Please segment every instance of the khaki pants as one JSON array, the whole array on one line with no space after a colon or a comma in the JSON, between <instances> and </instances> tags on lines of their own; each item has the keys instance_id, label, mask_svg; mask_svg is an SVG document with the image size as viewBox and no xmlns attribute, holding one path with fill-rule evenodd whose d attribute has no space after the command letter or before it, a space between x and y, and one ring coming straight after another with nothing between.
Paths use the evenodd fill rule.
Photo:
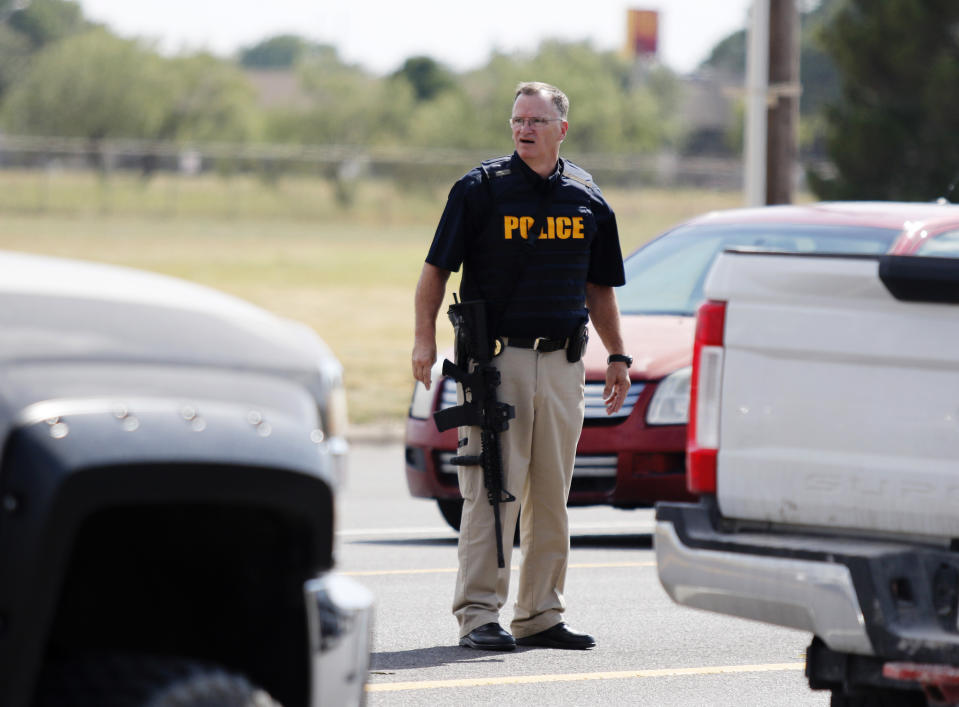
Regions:
<instances>
[{"instance_id":1,"label":"khaki pants","mask_svg":"<svg viewBox=\"0 0 959 707\"><path fill-rule=\"evenodd\" d=\"M499 621L499 613L508 596L512 542L518 515L522 507L520 529L522 560L511 632L518 638L538 633L560 623L565 606L563 594L569 553L569 534L566 504L571 481L576 449L583 422L585 371L583 362L569 363L563 350L547 353L507 346L493 361L502 376L497 399L516 407L516 417L500 436L504 470L504 487L518 498L516 502L500 504L505 568L498 570L493 512L486 495L482 471L478 466L460 467L457 474L464 503L458 547L459 566L453 606L462 636L487 623ZM460 438L467 436L469 441L460 454L477 454L480 449L480 428L460 428Z\"/></svg>"}]
</instances>

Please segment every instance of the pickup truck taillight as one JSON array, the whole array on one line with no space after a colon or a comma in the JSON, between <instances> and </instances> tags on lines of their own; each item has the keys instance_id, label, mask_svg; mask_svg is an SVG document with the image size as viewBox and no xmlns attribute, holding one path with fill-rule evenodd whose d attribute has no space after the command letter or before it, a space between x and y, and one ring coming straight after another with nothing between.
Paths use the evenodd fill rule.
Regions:
<instances>
[{"instance_id":1,"label":"pickup truck taillight","mask_svg":"<svg viewBox=\"0 0 959 707\"><path fill-rule=\"evenodd\" d=\"M718 301L706 301L698 309L694 344L689 423L687 429L687 488L692 494L716 493L717 461L719 434L721 378L723 365L723 343L726 303Z\"/></svg>"}]
</instances>

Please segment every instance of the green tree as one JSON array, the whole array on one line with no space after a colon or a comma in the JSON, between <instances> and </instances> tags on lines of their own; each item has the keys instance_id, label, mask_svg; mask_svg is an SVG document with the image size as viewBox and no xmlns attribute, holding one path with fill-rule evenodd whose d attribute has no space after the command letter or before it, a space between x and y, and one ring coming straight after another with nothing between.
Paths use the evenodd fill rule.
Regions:
<instances>
[{"instance_id":1,"label":"green tree","mask_svg":"<svg viewBox=\"0 0 959 707\"><path fill-rule=\"evenodd\" d=\"M12 29L5 24L0 24L0 99L12 84L26 73L33 48L28 38Z\"/></svg>"},{"instance_id":2,"label":"green tree","mask_svg":"<svg viewBox=\"0 0 959 707\"><path fill-rule=\"evenodd\" d=\"M313 105L292 119L288 113L283 121L289 137L307 143L358 145L369 144L395 144L406 135L413 103L412 89L403 82L385 81L369 74L358 66L346 64L341 61L335 49L328 47L309 58L300 66L301 86Z\"/></svg>"},{"instance_id":3,"label":"green tree","mask_svg":"<svg viewBox=\"0 0 959 707\"><path fill-rule=\"evenodd\" d=\"M408 58L404 63L402 67L391 76L395 80L406 80L412 88L417 101L428 101L455 87L456 83L454 75L446 67L429 57L420 56Z\"/></svg>"},{"instance_id":4,"label":"green tree","mask_svg":"<svg viewBox=\"0 0 959 707\"><path fill-rule=\"evenodd\" d=\"M709 68L729 77L733 80L740 81L744 78L746 69L746 44L747 34L745 30L738 30L721 39L712 49L709 56L700 64L700 69Z\"/></svg>"},{"instance_id":5,"label":"green tree","mask_svg":"<svg viewBox=\"0 0 959 707\"><path fill-rule=\"evenodd\" d=\"M45 45L86 29L90 26L83 18L79 5L65 0L0 0L0 100L13 83L25 75L31 56Z\"/></svg>"},{"instance_id":6,"label":"green tree","mask_svg":"<svg viewBox=\"0 0 959 707\"><path fill-rule=\"evenodd\" d=\"M39 48L85 30L91 26L84 19L80 5L70 0L33 0L24 7L15 10L11 13L8 21L11 28L29 39L35 48ZM16 7L19 3L7 0L8 7ZM0 15L3 9L0 5Z\"/></svg>"},{"instance_id":7,"label":"green tree","mask_svg":"<svg viewBox=\"0 0 959 707\"><path fill-rule=\"evenodd\" d=\"M426 57L411 57L399 71L384 79L372 75L357 66L344 63L331 46L313 53L298 66L302 89L310 104L306 109L271 110L267 117L265 139L277 141L351 145L403 145L430 148L472 149L489 153L510 151L510 133L507 122L513 101L513 87L522 80L544 80L564 88L573 103L567 154L578 152L650 152L678 141L678 81L667 69L640 69L613 52L597 52L588 43L544 42L534 54L494 54L482 69L456 75Z\"/></svg>"},{"instance_id":8,"label":"green tree","mask_svg":"<svg viewBox=\"0 0 959 707\"><path fill-rule=\"evenodd\" d=\"M245 68L258 69L289 69L294 67L310 54L319 50L323 47L296 35L285 34L267 38L252 46L241 50L239 56L239 64Z\"/></svg>"},{"instance_id":9,"label":"green tree","mask_svg":"<svg viewBox=\"0 0 959 707\"><path fill-rule=\"evenodd\" d=\"M4 123L12 133L92 138L153 137L163 122L173 87L166 74L162 59L136 42L116 38L101 28L54 43L38 54L28 75L14 84L3 104Z\"/></svg>"},{"instance_id":10,"label":"green tree","mask_svg":"<svg viewBox=\"0 0 959 707\"><path fill-rule=\"evenodd\" d=\"M666 69L642 70L613 52L596 52L589 43L572 43L552 40L544 42L533 56L495 54L486 67L465 77L463 87L474 103L478 135L482 136L487 145L509 144L508 120L514 96L512 88L523 80L541 80L559 86L570 97L570 129L564 149L567 154L578 152L652 151L678 138L678 123L674 117L678 98L676 78Z\"/></svg>"},{"instance_id":11,"label":"green tree","mask_svg":"<svg viewBox=\"0 0 959 707\"><path fill-rule=\"evenodd\" d=\"M253 88L240 69L233 64L206 53L170 59L166 61L166 74L172 85L167 89L171 98L156 137L178 140L242 142L254 137L258 129L259 117Z\"/></svg>"},{"instance_id":12,"label":"green tree","mask_svg":"<svg viewBox=\"0 0 959 707\"><path fill-rule=\"evenodd\" d=\"M841 74L841 94L825 113L827 151L835 169L835 175L809 174L810 185L818 197L836 199L907 199L927 200L943 194L959 170L959 141L956 137L955 122L959 109L959 36L959 5L953 0L885 0L881 4L865 0L845 0L822 29L822 42Z\"/></svg>"},{"instance_id":13,"label":"green tree","mask_svg":"<svg viewBox=\"0 0 959 707\"><path fill-rule=\"evenodd\" d=\"M425 147L439 147L463 149L488 149L497 145L498 141L491 139L486 131L477 128L482 121L476 115L477 107L462 90L448 90L429 101L421 101L414 104L407 123L405 142L410 145ZM500 131L503 136L509 136L505 118Z\"/></svg>"},{"instance_id":14,"label":"green tree","mask_svg":"<svg viewBox=\"0 0 959 707\"><path fill-rule=\"evenodd\" d=\"M822 26L828 19L837 0L822 0L814 9L801 14L800 45L800 81L802 85L802 93L800 97L800 112L804 119L818 115L825 103L836 99L839 92L839 75L831 57L822 47L819 39ZM739 30L727 36L714 47L709 56L702 64L700 68L709 68L731 81L741 83L745 80L746 60L746 30Z\"/></svg>"},{"instance_id":15,"label":"green tree","mask_svg":"<svg viewBox=\"0 0 959 707\"><path fill-rule=\"evenodd\" d=\"M10 14L19 8L19 4L18 0L0 0L0 21L5 21Z\"/></svg>"}]
</instances>

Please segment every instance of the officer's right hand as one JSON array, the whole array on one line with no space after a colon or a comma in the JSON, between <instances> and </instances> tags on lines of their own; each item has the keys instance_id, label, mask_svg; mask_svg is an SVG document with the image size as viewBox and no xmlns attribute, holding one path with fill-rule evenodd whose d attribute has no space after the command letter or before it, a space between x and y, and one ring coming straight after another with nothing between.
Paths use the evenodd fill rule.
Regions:
<instances>
[{"instance_id":1,"label":"officer's right hand","mask_svg":"<svg viewBox=\"0 0 959 707\"><path fill-rule=\"evenodd\" d=\"M424 384L428 391L431 386L431 370L436 358L437 351L435 341L415 341L412 354L412 369L414 378L418 381Z\"/></svg>"}]
</instances>

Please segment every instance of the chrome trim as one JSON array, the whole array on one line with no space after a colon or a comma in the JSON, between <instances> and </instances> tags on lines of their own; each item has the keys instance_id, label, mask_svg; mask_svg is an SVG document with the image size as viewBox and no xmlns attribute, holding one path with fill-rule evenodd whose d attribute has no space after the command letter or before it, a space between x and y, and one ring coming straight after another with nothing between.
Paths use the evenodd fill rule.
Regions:
<instances>
[{"instance_id":1,"label":"chrome trim","mask_svg":"<svg viewBox=\"0 0 959 707\"><path fill-rule=\"evenodd\" d=\"M339 486L343 486L347 481L349 472L349 454L350 446L348 441L345 437L339 436L332 436L320 441L318 445L321 450L329 455L330 467L334 478Z\"/></svg>"},{"instance_id":2,"label":"chrome trim","mask_svg":"<svg viewBox=\"0 0 959 707\"><path fill-rule=\"evenodd\" d=\"M713 550L692 549L684 545L671 522L657 521L655 535L655 548L660 582L671 598L678 604L811 632L820 638L833 650L873 656L874 651L865 629L865 622L849 569L840 564Z\"/></svg>"},{"instance_id":3,"label":"chrome trim","mask_svg":"<svg viewBox=\"0 0 959 707\"><path fill-rule=\"evenodd\" d=\"M585 385L585 419L617 419L629 417L646 384L633 381L628 392L622 407L619 411L611 415L607 415L603 394L605 386L605 381L587 381Z\"/></svg>"},{"instance_id":4,"label":"chrome trim","mask_svg":"<svg viewBox=\"0 0 959 707\"><path fill-rule=\"evenodd\" d=\"M617 455L614 454L610 455L576 455L574 464L573 477L578 478L590 477L591 478L615 478L617 471Z\"/></svg>"},{"instance_id":5,"label":"chrome trim","mask_svg":"<svg viewBox=\"0 0 959 707\"><path fill-rule=\"evenodd\" d=\"M334 705L352 707L364 704L364 691L369 669L369 658L372 641L373 596L367 589L350 578L334 573L326 573L305 583L304 587L309 633L309 643L311 658L311 706L316 707Z\"/></svg>"},{"instance_id":6,"label":"chrome trim","mask_svg":"<svg viewBox=\"0 0 959 707\"><path fill-rule=\"evenodd\" d=\"M585 403L585 419L589 420L604 419L624 419L630 415L637 402L640 395L645 387L644 383L633 381L623 405L619 411L611 415L607 415L602 395L605 385L604 381L587 381L585 385L584 399ZM456 383L450 378L443 377L439 400L439 409L442 410L458 405Z\"/></svg>"},{"instance_id":7,"label":"chrome trim","mask_svg":"<svg viewBox=\"0 0 959 707\"><path fill-rule=\"evenodd\" d=\"M582 478L586 477L597 478L616 478L618 458L616 454L608 455L579 455L575 457L573 474L574 478ZM458 467L451 463L451 459L459 454L458 452L437 451L438 472L445 474L457 474Z\"/></svg>"}]
</instances>

